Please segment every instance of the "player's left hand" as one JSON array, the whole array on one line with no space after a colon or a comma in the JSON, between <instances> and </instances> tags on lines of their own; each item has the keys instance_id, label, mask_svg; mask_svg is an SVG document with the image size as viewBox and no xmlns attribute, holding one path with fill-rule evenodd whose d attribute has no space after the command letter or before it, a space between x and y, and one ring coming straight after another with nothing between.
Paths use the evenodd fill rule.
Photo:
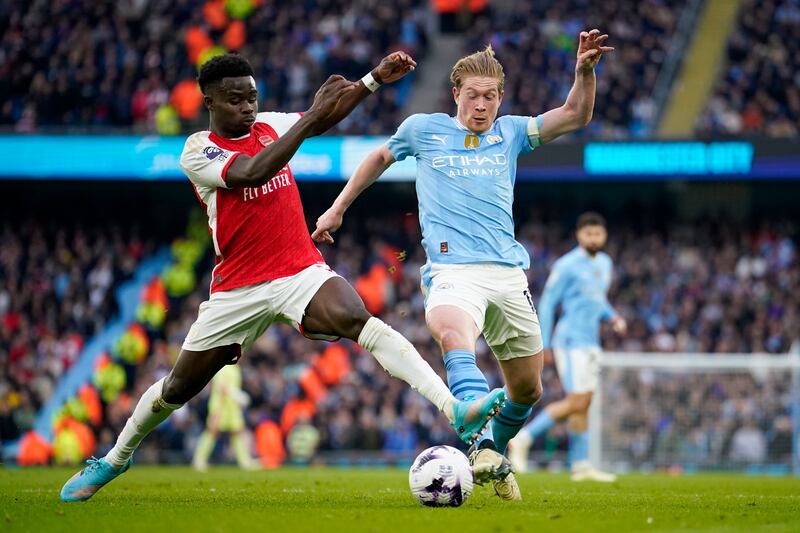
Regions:
<instances>
[{"instance_id":1,"label":"player's left hand","mask_svg":"<svg viewBox=\"0 0 800 533\"><path fill-rule=\"evenodd\" d=\"M382 84L390 83L396 81L415 69L416 63L409 55L402 51L398 51L390 54L381 60L380 64L371 72L376 81Z\"/></svg>"},{"instance_id":2,"label":"player's left hand","mask_svg":"<svg viewBox=\"0 0 800 533\"><path fill-rule=\"evenodd\" d=\"M591 72L599 62L603 53L612 52L615 48L603 45L608 38L608 34L600 34L599 29L593 29L588 32L581 32L579 38L579 45L577 53L577 59L576 70L585 73Z\"/></svg>"},{"instance_id":3,"label":"player's left hand","mask_svg":"<svg viewBox=\"0 0 800 533\"><path fill-rule=\"evenodd\" d=\"M612 320L612 328L614 332L621 336L626 335L627 331L627 324L625 319L620 316L615 316Z\"/></svg>"}]
</instances>

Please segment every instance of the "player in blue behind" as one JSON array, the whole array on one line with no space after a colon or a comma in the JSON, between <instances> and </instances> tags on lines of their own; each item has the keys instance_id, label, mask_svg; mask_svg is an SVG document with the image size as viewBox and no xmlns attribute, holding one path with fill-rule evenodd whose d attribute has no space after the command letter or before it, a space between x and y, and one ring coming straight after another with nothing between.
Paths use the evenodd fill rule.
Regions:
<instances>
[{"instance_id":1,"label":"player in blue behind","mask_svg":"<svg viewBox=\"0 0 800 533\"><path fill-rule=\"evenodd\" d=\"M612 260L602 250L607 238L606 224L602 216L592 211L578 217L576 236L579 245L554 263L539 305L539 313L544 349L552 349L560 379L567 396L563 399L546 406L511 442L509 456L516 471L526 471L528 452L533 439L550 429L557 422L568 419L569 433L569 455L573 481L589 480L611 482L616 479L615 475L597 470L589 461L588 410L598 381L600 349L599 330L601 321L610 321L617 334L625 334L627 326L625 321L608 302L607 295L612 276ZM562 313L553 333L557 306L561 305Z\"/></svg>"},{"instance_id":2,"label":"player in blue behind","mask_svg":"<svg viewBox=\"0 0 800 533\"><path fill-rule=\"evenodd\" d=\"M475 360L475 345L481 332L497 358L505 378L508 399L489 430L469 452L477 484L491 481L501 499L521 499L510 462L502 455L508 442L526 421L541 394L542 344L540 329L524 270L529 267L529 253L515 240L512 207L517 158L540 145L587 125L592 116L596 83L594 69L603 54L614 49L603 44L608 37L595 30L580 33L575 80L564 105L537 116L496 116L503 98L504 72L491 47L460 59L452 69L453 96L458 108L455 117L443 113L411 115L404 121L389 142L367 155L330 209L320 217L312 237L318 242L334 242L331 233L340 227L344 213L357 196L395 162L413 155L418 163L416 185L424 247L428 260L421 273L428 328L442 349L450 389L457 398L479 397L488 393L490 387Z\"/></svg>"}]
</instances>

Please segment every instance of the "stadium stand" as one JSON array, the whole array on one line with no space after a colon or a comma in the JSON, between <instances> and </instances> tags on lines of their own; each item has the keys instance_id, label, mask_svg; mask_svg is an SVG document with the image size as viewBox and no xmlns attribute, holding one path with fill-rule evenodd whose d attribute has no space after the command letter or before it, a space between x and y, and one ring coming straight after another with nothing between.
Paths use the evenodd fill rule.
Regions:
<instances>
[{"instance_id":1,"label":"stadium stand","mask_svg":"<svg viewBox=\"0 0 800 533\"><path fill-rule=\"evenodd\" d=\"M243 11L226 11L224 2L133 0L111 3L42 1L0 4L0 124L21 133L115 128L136 132L180 133L206 126L194 79L197 63L224 48L241 51L255 66L264 109L301 110L309 105L315 88L331 72L357 79L387 51L403 47L422 60L429 46L425 1L409 0L389 4L322 1L309 6L285 2L238 2ZM617 265L610 299L630 323L625 340L604 332L606 349L631 352L783 353L800 351L798 227L786 219L751 227L718 218L653 230L613 225L608 250ZM156 246L133 231L113 227L7 222L0 229L0 444L23 437L60 376L71 367L82 348L115 314L114 290ZM242 359L244 389L252 399L246 417L264 465L342 457L358 460L406 460L422 446L457 441L444 419L418 395L384 373L371 357L353 343L326 344L307 341L285 326L275 326ZM642 136L653 113L652 91L685 0L609 0L588 11L586 0L546 1L495 6L478 15L464 42L469 53L491 42L505 66L507 81L503 113L533 114L561 105L572 82L575 36L585 25L611 33L616 56L600 63L596 113L584 135L612 139ZM697 126L698 134L764 134L775 137L796 136L800 110L797 73L800 8L791 0L745 1L728 46L728 62ZM127 331L126 345L97 364L99 399L87 393L86 404L102 409L88 414L98 456L108 450L141 392L168 372L200 302L207 297L210 259L207 248L189 267L170 270L163 285L152 284L140 324ZM782 456L789 428L787 399L757 413L740 398L763 399L764 387L751 380L701 378L687 383L661 383L644 390L629 379L620 390L617 427L622 449L642 462L657 462L659 446L673 446L659 419L627 424L640 402L655 401L661 386L677 393L691 413L710 395L718 405L691 422L698 440L717 441L709 465L725 457L747 462ZM426 328L418 286L422 256L415 216L397 216L361 219L337 236L337 246L322 249L329 264L356 287L370 310L404 333L442 376L441 357ZM137 461L187 462L205 420L206 392L170 418L137 452ZM411 77L402 84L379 92L333 131L340 134L386 134L397 128L413 82ZM573 246L570 228L557 223L530 222L518 225L518 237L534 258L528 279L534 295L540 294L553 260ZM563 394L551 361L544 372L545 395L540 408ZM555 428L541 444L550 455L567 447L564 428ZM488 347L479 345L479 359L492 385L501 383ZM448 92L442 91L442 109L452 108ZM787 385L777 380L769 386L779 392ZM542 32L531 32L530 21L537 20ZM351 449L375 453L348 456ZM747 457L747 449L764 450Z\"/></svg>"},{"instance_id":2,"label":"stadium stand","mask_svg":"<svg viewBox=\"0 0 800 533\"><path fill-rule=\"evenodd\" d=\"M404 49L418 58L424 57L427 43L420 0L404 0L391 6L374 1L368 10L358 2L317 2L305 5L287 2L238 2L237 6L250 5L251 9L231 12L221 0L171 2L133 0L110 3L45 1L3 3L0 12L0 125L11 125L19 132L31 132L54 127L132 128L142 132L179 133L207 123L194 81L197 63L224 49L238 51L250 60L256 72L263 110L302 111L310 106L315 89L333 72L356 80L365 74L389 51ZM379 93L339 126L337 132L382 133L392 130L400 121L397 111L408 96L413 76L401 83Z\"/></svg>"},{"instance_id":3,"label":"stadium stand","mask_svg":"<svg viewBox=\"0 0 800 533\"><path fill-rule=\"evenodd\" d=\"M608 409L603 430L606 436L605 446L612 451L613 459L635 467L648 464L652 467L672 467L678 465L690 465L695 468L743 467L762 464L791 465L792 443L792 426L791 377L789 373L763 373L757 376L750 373L693 374L687 377L666 373L641 372L628 374L615 384L609 400L615 407Z\"/></svg>"},{"instance_id":4,"label":"stadium stand","mask_svg":"<svg viewBox=\"0 0 800 533\"><path fill-rule=\"evenodd\" d=\"M800 266L796 246L796 228L784 221L748 229L731 224L703 222L656 231L611 227L608 251L617 260L611 301L630 322L630 333L623 341L605 331L605 347L624 351L741 352L781 353L800 349L800 333L796 326L800 309L792 295L800 291ZM352 342L329 344L308 341L286 326L273 327L242 359L244 389L252 399L246 417L259 447L303 462L299 449L310 442L318 457L358 462L406 459L417 449L433 443L457 443L444 418L415 393L383 372L372 358ZM60 372L51 366L70 364L47 355L69 340L72 331L90 335L101 315L112 310L90 281L69 281L70 271L81 280L106 279L104 287L117 282L130 272L145 249L136 238L124 238L116 231L89 230L51 234L34 227L23 233L4 230L3 344L0 351L5 362L2 424L4 441L14 438L27 429L42 392ZM407 336L439 373L444 374L440 355L425 326L418 286L422 255L416 218L408 214L369 219L338 234L336 247L324 247L325 260L358 289L370 309ZM169 313L162 328L144 325L149 355L119 360L128 378L124 392L104 403L102 422L95 427L98 454L106 453L142 390L168 372L200 302L207 297L209 256L198 261L197 281L179 297L169 296ZM187 462L205 418L207 396L205 392L168 420L136 453L141 461ZM519 227L520 240L534 257L529 277L534 294L540 294L552 261L573 246L569 229L557 223L530 222ZM40 284L35 272L54 271L55 287L46 287L46 298L65 300L60 309L89 309L89 315L60 324L54 315L56 337L45 336L37 342L9 329L8 323L37 324L48 320L38 315L35 295L22 299ZM749 391L747 383L731 381L730 387L703 383L735 408L725 427L727 439L746 426L771 437L781 432L787 405L774 405L776 416L740 417L734 399ZM550 363L544 372L545 396L540 406L559 398L563 390ZM499 372L487 347L481 343L478 355L491 383L500 384ZM558 427L541 443L552 455L566 447L566 435ZM59 244L57 258L80 257L36 263L44 238ZM279 434L278 445L297 428L287 450L259 444L259 439ZM642 392L629 382L625 402L633 402ZM19 351L28 365L9 364ZM59 286L68 286L72 299L59 296ZM261 462L275 464L276 459L265 451ZM352 450L372 450L372 454L350 455ZM27 280L23 288L13 289L17 279ZM658 444L653 440L647 453L654 454ZM105 307L92 307L91 301L105 302ZM172 294L175 278L165 283ZM18 277L19 268L26 268L26 277ZM116 258L108 267L103 257Z\"/></svg>"},{"instance_id":5,"label":"stadium stand","mask_svg":"<svg viewBox=\"0 0 800 533\"><path fill-rule=\"evenodd\" d=\"M8 2L0 6L0 124L22 133L79 127L130 129L140 132L178 133L204 127L206 114L193 81L197 63L224 49L241 51L254 65L264 110L305 110L310 104L314 89L332 72L358 79L388 51L402 48L423 61L432 39L426 29L427 6L420 0L405 0L391 9L375 1L368 10L359 2L314 2L310 11L290 3L250 2L253 9L231 13L221 0L170 2L131 1L112 3ZM582 25L605 29L618 51L600 64L595 118L582 135L610 139L646 136L656 112L653 92L685 2L613 0L588 11L584 0L548 1L531 3L501 3L480 13L464 33L467 53L491 43L504 63L508 81L503 113L530 114L561 106L572 82L575 36ZM696 125L697 134L761 134L777 138L796 135L800 112L800 95L796 78L799 8L793 0L767 0L754 9L754 0L743 2L737 24L729 39L726 63ZM333 132L343 134L388 134L403 120L400 111L410 97L414 76L368 100ZM450 109L452 101L443 90L440 109ZM529 20L538 20L542 31L531 31Z\"/></svg>"},{"instance_id":6,"label":"stadium stand","mask_svg":"<svg viewBox=\"0 0 800 533\"><path fill-rule=\"evenodd\" d=\"M594 118L583 134L611 139L646 135L646 123L655 111L652 96L658 74L675 31L684 1L663 2L655 0L636 2L629 0L616 0L595 5L583 0L556 1L548 0L540 2L506 3L505 9L497 9L489 16L479 19L467 38L465 53L477 50L491 43L503 65L506 75L506 94L501 113L522 115L537 114L562 105L574 79L576 37L583 28L599 28L610 35L609 45L616 47L614 54L602 60L598 67L596 104ZM538 32L530 25L533 20L537 21Z\"/></svg>"},{"instance_id":7,"label":"stadium stand","mask_svg":"<svg viewBox=\"0 0 800 533\"><path fill-rule=\"evenodd\" d=\"M611 300L630 321L632 331L622 343L609 333L604 340L607 347L631 351L783 352L800 348L800 332L794 330L800 309L790 296L800 289L800 272L793 227L784 224L766 225L751 232L731 225L706 223L672 228L662 233L612 228L608 251L617 259L615 279ZM443 442L455 445L457 441L445 421L422 398L385 374L370 356L351 343L343 343L352 370L348 377L327 392L310 419L319 432L320 452L344 452L351 449L373 449L387 459L411 456L416 448ZM443 373L440 355L425 326L419 289L419 269L424 259L416 243L418 229L414 217L371 219L365 225L372 239L368 247L359 231L340 233L337 247L323 250L329 263L358 288L370 307L409 338L438 372ZM330 347L324 344L313 345L286 327L273 328L242 361L246 390L253 399L248 417L253 428L264 419L282 420L287 400L310 389L286 377L298 372ZM564 226L531 223L520 226L519 235L534 259L528 276L535 293L540 295L551 261L573 245ZM563 394L554 370L549 364L545 374L545 397L542 406ZM490 380L499 385L501 378L486 345L482 345L478 354ZM193 431L180 438L182 426L168 433L174 439L175 451L192 448ZM202 285L178 322L187 328L206 287ZM203 419L204 398L192 403L185 417L195 422ZM762 416L764 433L781 423L779 417ZM731 435L748 422L745 417L735 418L727 427ZM724 399L732 402L741 387L723 390ZM557 447L566 448L566 436L554 431ZM150 374L145 384L161 375ZM179 338L183 331L179 327L174 333ZM701 254L712 259L705 263Z\"/></svg>"},{"instance_id":8,"label":"stadium stand","mask_svg":"<svg viewBox=\"0 0 800 533\"><path fill-rule=\"evenodd\" d=\"M132 274L140 260L153 250L153 243L139 236L136 230L124 230L120 227L84 227L77 225L67 228L30 221L21 224L5 222L0 231L0 254L0 441L12 441L32 427L35 414L52 393L55 383L74 363L88 339L100 331L117 311L112 289Z\"/></svg>"},{"instance_id":9,"label":"stadium stand","mask_svg":"<svg viewBox=\"0 0 800 533\"><path fill-rule=\"evenodd\" d=\"M726 61L704 111L697 120L696 132L701 135L765 135L771 137L797 137L800 120L800 36L800 5L794 0L747 0L741 5L737 26L731 33L727 48Z\"/></svg>"}]
</instances>

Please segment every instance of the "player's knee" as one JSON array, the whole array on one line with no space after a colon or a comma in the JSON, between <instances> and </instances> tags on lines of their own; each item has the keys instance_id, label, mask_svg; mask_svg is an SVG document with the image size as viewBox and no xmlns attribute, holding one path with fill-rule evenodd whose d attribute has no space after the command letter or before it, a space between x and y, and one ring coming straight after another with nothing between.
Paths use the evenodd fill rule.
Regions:
<instances>
[{"instance_id":1,"label":"player's knee","mask_svg":"<svg viewBox=\"0 0 800 533\"><path fill-rule=\"evenodd\" d=\"M336 317L335 322L339 331L337 332L339 336L357 341L363 328L371 317L361 302L341 302L338 306L335 312Z\"/></svg>"},{"instance_id":2,"label":"player's knee","mask_svg":"<svg viewBox=\"0 0 800 533\"><path fill-rule=\"evenodd\" d=\"M587 412L590 406L592 396L590 392L585 394L576 394L570 396L570 405L572 413L582 413Z\"/></svg>"},{"instance_id":3,"label":"player's knee","mask_svg":"<svg viewBox=\"0 0 800 533\"><path fill-rule=\"evenodd\" d=\"M512 392L513 398L515 402L530 405L535 404L541 397L543 393L542 385L540 380L533 381L525 381L515 386Z\"/></svg>"},{"instance_id":4,"label":"player's knee","mask_svg":"<svg viewBox=\"0 0 800 533\"><path fill-rule=\"evenodd\" d=\"M439 342L443 351L446 352L457 349L463 349L471 344L465 334L457 329L450 326L445 326L438 333Z\"/></svg>"}]
</instances>

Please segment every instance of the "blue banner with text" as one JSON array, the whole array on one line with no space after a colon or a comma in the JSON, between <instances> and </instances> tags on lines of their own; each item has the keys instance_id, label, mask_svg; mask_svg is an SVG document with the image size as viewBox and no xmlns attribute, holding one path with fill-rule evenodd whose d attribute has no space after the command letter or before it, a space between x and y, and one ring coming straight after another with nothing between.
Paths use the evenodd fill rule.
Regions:
<instances>
[{"instance_id":1,"label":"blue banner with text","mask_svg":"<svg viewBox=\"0 0 800 533\"><path fill-rule=\"evenodd\" d=\"M542 147L519 159L517 180L524 181L669 180L752 179L800 180L800 147L797 142L764 140L755 142L738 141L665 141L558 143ZM139 180L185 180L179 164L185 137L174 137L110 135L0 135L0 143L8 157L0 169L0 179ZM300 181L325 181L346 180L368 153L386 141L387 137L342 137L330 136L307 139L290 163L294 173ZM383 176L383 180L414 181L416 160L409 158L391 166Z\"/></svg>"}]
</instances>

